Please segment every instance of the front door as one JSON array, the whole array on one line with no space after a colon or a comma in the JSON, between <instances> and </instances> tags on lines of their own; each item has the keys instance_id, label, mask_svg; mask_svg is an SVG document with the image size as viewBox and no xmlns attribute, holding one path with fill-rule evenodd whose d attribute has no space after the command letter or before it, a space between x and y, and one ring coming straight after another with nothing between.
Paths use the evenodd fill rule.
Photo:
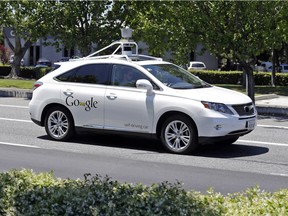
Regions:
<instances>
[{"instance_id":1,"label":"front door","mask_svg":"<svg viewBox=\"0 0 288 216\"><path fill-rule=\"evenodd\" d=\"M147 77L140 71L132 67L124 65L114 65L112 70L111 83L112 85L107 88L105 95L105 112L104 117L105 125L105 129L145 133L151 132L153 120L154 114L153 101L154 95L148 96L146 90L136 88L136 81L139 79L147 79Z\"/></svg>"}]
</instances>

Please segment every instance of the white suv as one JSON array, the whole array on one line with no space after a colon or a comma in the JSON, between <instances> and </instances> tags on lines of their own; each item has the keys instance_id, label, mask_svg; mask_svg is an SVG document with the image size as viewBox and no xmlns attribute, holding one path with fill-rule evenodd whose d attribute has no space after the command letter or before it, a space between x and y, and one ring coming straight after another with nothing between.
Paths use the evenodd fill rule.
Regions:
<instances>
[{"instance_id":1,"label":"white suv","mask_svg":"<svg viewBox=\"0 0 288 216\"><path fill-rule=\"evenodd\" d=\"M88 57L72 61L59 63L60 67L35 82L32 100L29 104L31 119L37 124L45 127L48 136L55 140L69 140L78 129L96 130L147 135L153 135L160 139L165 147L169 152L185 154L195 150L199 145L209 143L221 143L230 144L236 141L239 137L252 131L256 124L256 109L250 98L243 94L233 91L213 86L201 80L187 71L171 63L149 56L138 55L138 47L136 43L119 41L112 44L118 46L117 51L108 56ZM132 52L132 46L136 45L136 54ZM122 49L120 55L116 54Z\"/></svg>"}]
</instances>

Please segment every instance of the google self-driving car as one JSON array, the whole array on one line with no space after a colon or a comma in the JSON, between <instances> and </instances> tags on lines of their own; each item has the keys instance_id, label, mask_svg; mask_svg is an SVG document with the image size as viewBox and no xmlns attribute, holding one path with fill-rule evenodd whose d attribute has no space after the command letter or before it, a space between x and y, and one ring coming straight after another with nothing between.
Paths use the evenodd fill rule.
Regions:
<instances>
[{"instance_id":1,"label":"google self-driving car","mask_svg":"<svg viewBox=\"0 0 288 216\"><path fill-rule=\"evenodd\" d=\"M62 141L71 139L78 130L115 132L125 134L146 135L158 138L169 152L185 154L192 152L200 145L209 143L230 144L236 141L239 137L249 133L255 128L257 113L254 105L249 97L241 93L211 85L178 66L155 57L138 54L138 44L129 39L125 39L113 43L107 47L83 58L59 63L60 67L36 81L34 87L33 96L28 106L32 121L45 128L46 132L51 139ZM104 50L116 46L116 50L110 55L98 55Z\"/></svg>"}]
</instances>

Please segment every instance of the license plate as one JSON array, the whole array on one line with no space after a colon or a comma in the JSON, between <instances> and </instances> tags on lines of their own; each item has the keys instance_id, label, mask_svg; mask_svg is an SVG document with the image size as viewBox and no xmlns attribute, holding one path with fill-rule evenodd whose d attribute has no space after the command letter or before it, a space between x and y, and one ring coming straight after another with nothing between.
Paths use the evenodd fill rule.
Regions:
<instances>
[{"instance_id":1,"label":"license plate","mask_svg":"<svg viewBox=\"0 0 288 216\"><path fill-rule=\"evenodd\" d=\"M246 128L251 130L255 128L256 124L256 121L254 120L250 120L246 122Z\"/></svg>"}]
</instances>

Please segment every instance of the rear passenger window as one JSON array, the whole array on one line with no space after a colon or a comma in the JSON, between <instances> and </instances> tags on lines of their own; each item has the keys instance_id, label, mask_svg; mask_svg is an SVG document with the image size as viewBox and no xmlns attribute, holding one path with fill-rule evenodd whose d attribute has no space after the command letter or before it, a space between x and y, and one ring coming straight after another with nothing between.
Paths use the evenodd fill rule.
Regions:
<instances>
[{"instance_id":1,"label":"rear passenger window","mask_svg":"<svg viewBox=\"0 0 288 216\"><path fill-rule=\"evenodd\" d=\"M107 64L88 64L90 65L85 65L68 72L61 75L56 78L61 81L82 83L101 84L108 84L109 65Z\"/></svg>"}]
</instances>

